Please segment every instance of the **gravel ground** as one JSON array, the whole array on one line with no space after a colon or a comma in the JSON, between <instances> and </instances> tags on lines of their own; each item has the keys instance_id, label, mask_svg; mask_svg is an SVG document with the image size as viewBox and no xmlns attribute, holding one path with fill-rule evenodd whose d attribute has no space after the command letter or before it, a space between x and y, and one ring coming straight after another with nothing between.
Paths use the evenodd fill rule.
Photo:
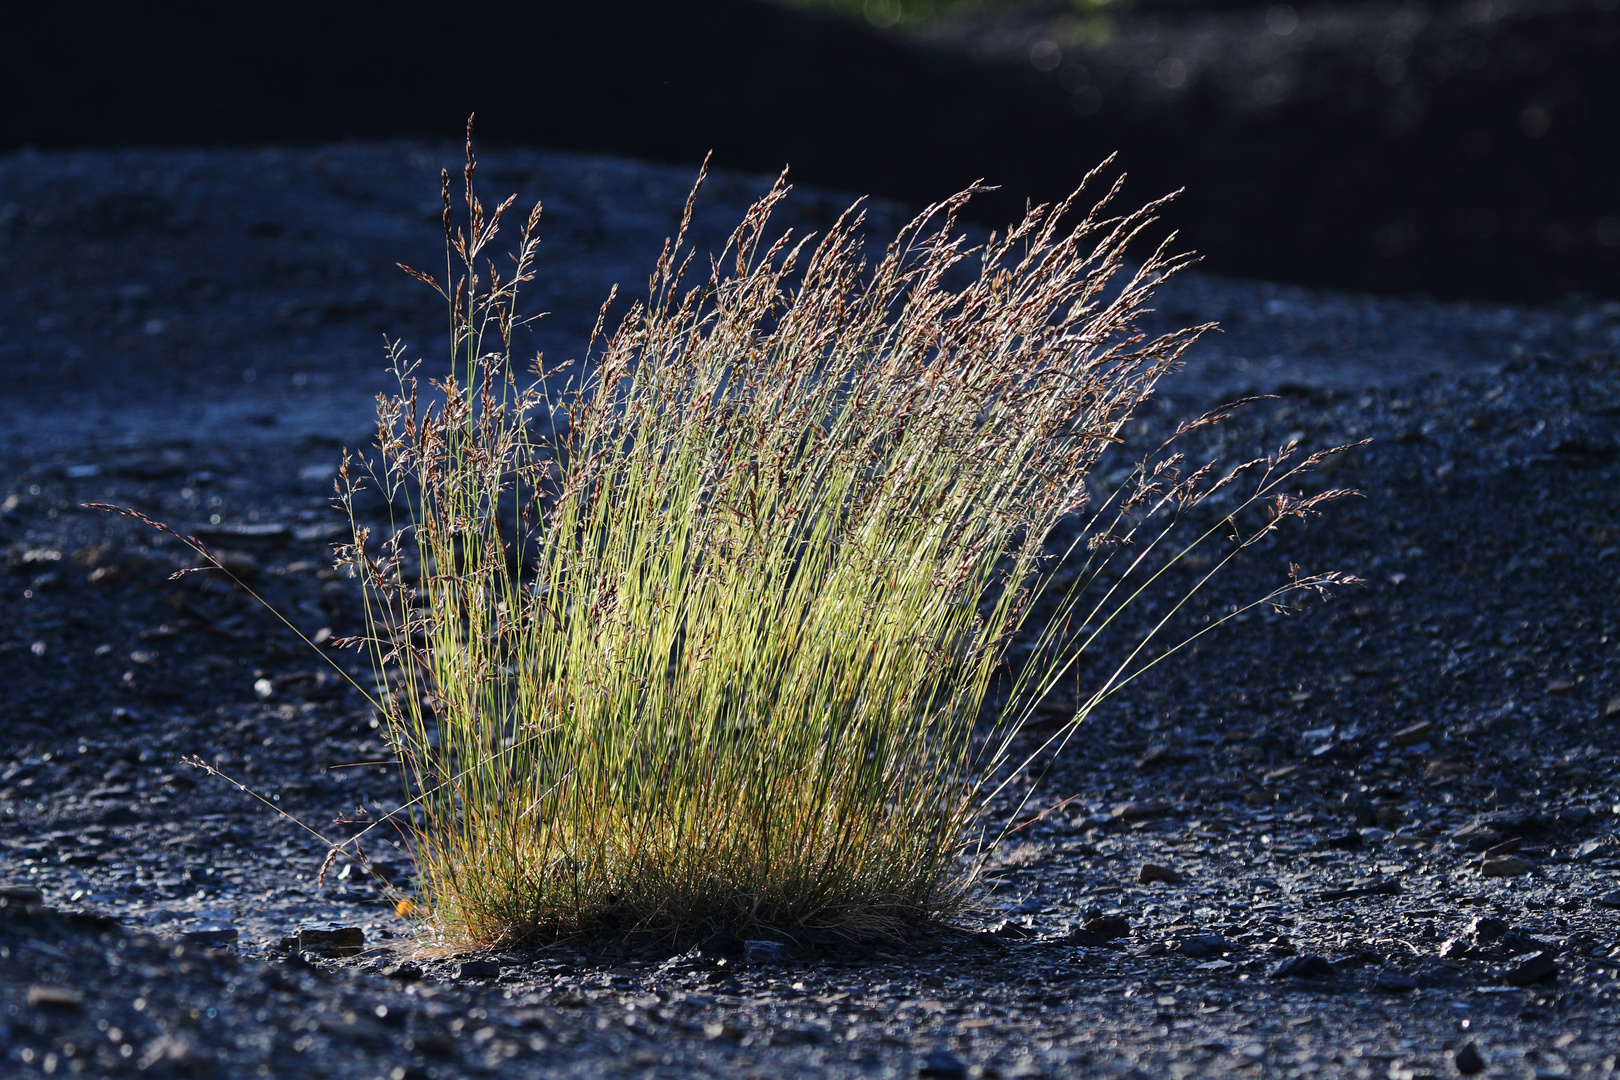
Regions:
<instances>
[{"instance_id":1,"label":"gravel ground","mask_svg":"<svg viewBox=\"0 0 1620 1080\"><path fill-rule=\"evenodd\" d=\"M1035 805L1071 800L1002 849L980 906L957 923L881 944L573 941L540 952L466 956L422 951L377 885L334 867L320 881L321 843L180 758L201 754L312 827L388 810L399 796L363 703L239 588L204 574L169 581L186 554L128 521L80 509L85 501L121 502L206 533L306 635L357 629L356 596L327 566L336 520L326 494L339 446L363 439L385 328L434 350L435 314L390 265L433 258L434 173L456 148L401 144L268 152L52 154L0 159L1 416L0 677L9 689L0 763L0 1051L9 1074L446 1077L483 1074L935 1076L1609 1076L1620 1022L1620 878L1616 577L1620 564L1620 309L1450 306L1326 294L1191 275L1162 292L1156 321L1221 320L1133 435L1145 443L1177 419L1251 390L1278 395L1241 411L1199 448L1233 461L1296 434L1309 446L1372 439L1331 463L1321 481L1360 490L1303 530L1285 530L1227 577L1209 603L1256 595L1294 564L1356 573L1366 584L1289 617L1256 614L1107 702L1039 782ZM688 172L535 151L488 156L490 185L548 199L544 346L555 357L576 349L610 281L637 282L675 219ZM721 175L704 205L701 236L711 241L764 180ZM804 192L792 214L811 227L842 200ZM407 888L409 861L383 838L367 850Z\"/></svg>"}]
</instances>

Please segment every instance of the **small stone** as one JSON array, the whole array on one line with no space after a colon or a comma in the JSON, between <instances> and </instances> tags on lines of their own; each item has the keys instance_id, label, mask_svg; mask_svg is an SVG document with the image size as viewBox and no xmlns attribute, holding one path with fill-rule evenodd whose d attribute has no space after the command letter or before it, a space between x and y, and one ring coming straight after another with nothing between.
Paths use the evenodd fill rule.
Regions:
<instances>
[{"instance_id":1,"label":"small stone","mask_svg":"<svg viewBox=\"0 0 1620 1080\"><path fill-rule=\"evenodd\" d=\"M1184 881L1184 876L1172 868L1157 864L1145 863L1139 869L1136 879L1139 884L1150 884L1156 882L1163 882L1167 884L1178 884Z\"/></svg>"},{"instance_id":2,"label":"small stone","mask_svg":"<svg viewBox=\"0 0 1620 1080\"><path fill-rule=\"evenodd\" d=\"M1508 930L1498 940L1497 945L1512 954L1523 954L1546 950L1549 946L1548 943L1535 937L1531 933L1521 930Z\"/></svg>"},{"instance_id":3,"label":"small stone","mask_svg":"<svg viewBox=\"0 0 1620 1080\"><path fill-rule=\"evenodd\" d=\"M68 987L35 985L28 988L26 996L27 1005L31 1008L37 1008L62 1011L80 1011L83 1007L83 995L81 991Z\"/></svg>"},{"instance_id":4,"label":"small stone","mask_svg":"<svg viewBox=\"0 0 1620 1080\"><path fill-rule=\"evenodd\" d=\"M1334 849L1347 850L1353 850L1361 847L1364 841L1360 831L1352 830L1341 834L1330 836L1323 842L1325 847Z\"/></svg>"},{"instance_id":5,"label":"small stone","mask_svg":"<svg viewBox=\"0 0 1620 1080\"><path fill-rule=\"evenodd\" d=\"M1548 693L1557 694L1566 694L1572 691L1575 685L1573 681L1567 678L1560 677L1549 683L1547 689Z\"/></svg>"},{"instance_id":6,"label":"small stone","mask_svg":"<svg viewBox=\"0 0 1620 1080\"><path fill-rule=\"evenodd\" d=\"M1511 854L1488 859L1481 864L1480 871L1481 876L1488 877L1510 877L1523 875L1530 872L1532 865L1528 862Z\"/></svg>"},{"instance_id":7,"label":"small stone","mask_svg":"<svg viewBox=\"0 0 1620 1080\"><path fill-rule=\"evenodd\" d=\"M1203 934L1190 936L1181 940L1178 949L1185 955L1196 958L1204 958L1220 956L1232 948L1231 943L1220 934Z\"/></svg>"},{"instance_id":8,"label":"small stone","mask_svg":"<svg viewBox=\"0 0 1620 1080\"><path fill-rule=\"evenodd\" d=\"M387 978L403 982L411 982L420 980L423 976L423 970L418 964L408 961L399 961L388 965L382 969L382 974Z\"/></svg>"},{"instance_id":9,"label":"small stone","mask_svg":"<svg viewBox=\"0 0 1620 1080\"><path fill-rule=\"evenodd\" d=\"M1464 1075L1474 1075L1480 1073L1485 1067L1485 1063L1481 1055L1472 1042L1467 1042L1453 1052L1453 1064L1458 1073Z\"/></svg>"},{"instance_id":10,"label":"small stone","mask_svg":"<svg viewBox=\"0 0 1620 1080\"><path fill-rule=\"evenodd\" d=\"M21 906L31 904L43 904L43 893L38 889L30 886L14 885L0 886L0 902Z\"/></svg>"},{"instance_id":11,"label":"small stone","mask_svg":"<svg viewBox=\"0 0 1620 1080\"><path fill-rule=\"evenodd\" d=\"M239 939L239 931L232 927L217 927L183 932L181 936L186 942L208 948L224 948L236 945Z\"/></svg>"},{"instance_id":12,"label":"small stone","mask_svg":"<svg viewBox=\"0 0 1620 1080\"><path fill-rule=\"evenodd\" d=\"M462 980L485 979L494 979L499 978L501 971L501 964L495 959L474 959L461 962L456 969L456 978Z\"/></svg>"},{"instance_id":13,"label":"small stone","mask_svg":"<svg viewBox=\"0 0 1620 1080\"><path fill-rule=\"evenodd\" d=\"M1620 697L1616 697L1609 700L1605 709L1605 717L1612 717L1620 714Z\"/></svg>"},{"instance_id":14,"label":"small stone","mask_svg":"<svg viewBox=\"0 0 1620 1080\"><path fill-rule=\"evenodd\" d=\"M1571 855L1576 861L1583 861L1591 859L1603 852L1605 845L1603 840L1589 840L1579 845Z\"/></svg>"},{"instance_id":15,"label":"small stone","mask_svg":"<svg viewBox=\"0 0 1620 1080\"><path fill-rule=\"evenodd\" d=\"M1489 916L1477 916L1469 922L1466 932L1475 943L1482 945L1489 944L1499 939L1510 930L1509 924L1501 919Z\"/></svg>"},{"instance_id":16,"label":"small stone","mask_svg":"<svg viewBox=\"0 0 1620 1080\"><path fill-rule=\"evenodd\" d=\"M1440 958L1446 960L1456 960L1465 959L1473 954L1473 946L1467 939L1459 937L1446 940L1442 945L1439 951Z\"/></svg>"},{"instance_id":17,"label":"small stone","mask_svg":"<svg viewBox=\"0 0 1620 1080\"><path fill-rule=\"evenodd\" d=\"M1333 965L1323 956L1307 954L1284 959L1270 973L1270 978L1300 978L1311 979L1332 977L1335 973Z\"/></svg>"},{"instance_id":18,"label":"small stone","mask_svg":"<svg viewBox=\"0 0 1620 1080\"><path fill-rule=\"evenodd\" d=\"M1509 985L1522 987L1557 978L1559 970L1551 952L1544 951L1529 956L1509 970L1504 977Z\"/></svg>"},{"instance_id":19,"label":"small stone","mask_svg":"<svg viewBox=\"0 0 1620 1080\"><path fill-rule=\"evenodd\" d=\"M327 926L300 928L297 937L297 951L313 953L322 957L341 957L358 955L364 949L364 933L360 927Z\"/></svg>"},{"instance_id":20,"label":"small stone","mask_svg":"<svg viewBox=\"0 0 1620 1080\"><path fill-rule=\"evenodd\" d=\"M1382 992L1391 993L1403 993L1417 988L1417 980L1406 973L1391 969L1387 969L1379 972L1374 981L1374 988Z\"/></svg>"},{"instance_id":21,"label":"small stone","mask_svg":"<svg viewBox=\"0 0 1620 1080\"><path fill-rule=\"evenodd\" d=\"M173 1035L165 1032L152 1041L137 1061L137 1067L144 1070L160 1063L166 1064L169 1071L181 1073L209 1071L213 1063L213 1054L207 1049L196 1045L184 1035Z\"/></svg>"},{"instance_id":22,"label":"small stone","mask_svg":"<svg viewBox=\"0 0 1620 1080\"><path fill-rule=\"evenodd\" d=\"M791 957L791 949L785 943L763 940L744 940L743 945L745 961L749 963L783 963Z\"/></svg>"},{"instance_id":23,"label":"small stone","mask_svg":"<svg viewBox=\"0 0 1620 1080\"><path fill-rule=\"evenodd\" d=\"M1394 745L1404 747L1413 746L1427 741L1434 730L1434 724L1429 721L1421 721L1400 729L1391 736L1391 741Z\"/></svg>"},{"instance_id":24,"label":"small stone","mask_svg":"<svg viewBox=\"0 0 1620 1080\"><path fill-rule=\"evenodd\" d=\"M918 1076L935 1080L966 1080L968 1071L966 1064L947 1049L939 1048L926 1053L918 1070Z\"/></svg>"},{"instance_id":25,"label":"small stone","mask_svg":"<svg viewBox=\"0 0 1620 1080\"><path fill-rule=\"evenodd\" d=\"M1129 919L1122 915L1099 915L1085 921L1082 925L1084 930L1100 935L1108 939L1128 937L1131 932L1131 925Z\"/></svg>"},{"instance_id":26,"label":"small stone","mask_svg":"<svg viewBox=\"0 0 1620 1080\"><path fill-rule=\"evenodd\" d=\"M1168 813L1173 809L1173 804L1163 798L1128 802L1113 807L1112 815L1116 820L1133 821L1143 820Z\"/></svg>"},{"instance_id":27,"label":"small stone","mask_svg":"<svg viewBox=\"0 0 1620 1080\"><path fill-rule=\"evenodd\" d=\"M1452 835L1453 840L1474 851L1483 851L1501 842L1501 834L1483 822L1475 822L1456 831Z\"/></svg>"},{"instance_id":28,"label":"small stone","mask_svg":"<svg viewBox=\"0 0 1620 1080\"><path fill-rule=\"evenodd\" d=\"M1606 893L1596 899L1596 903L1602 906L1612 908L1620 908L1620 890L1615 890Z\"/></svg>"}]
</instances>

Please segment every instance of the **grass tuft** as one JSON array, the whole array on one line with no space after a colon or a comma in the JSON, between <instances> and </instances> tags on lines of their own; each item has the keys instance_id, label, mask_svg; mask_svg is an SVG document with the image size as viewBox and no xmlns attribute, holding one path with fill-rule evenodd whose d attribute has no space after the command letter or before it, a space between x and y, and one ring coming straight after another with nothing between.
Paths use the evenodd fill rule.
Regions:
<instances>
[{"instance_id":1,"label":"grass tuft","mask_svg":"<svg viewBox=\"0 0 1620 1080\"><path fill-rule=\"evenodd\" d=\"M470 144L460 211L444 181L445 276L412 271L444 300L454 338L450 374L424 385L396 347L400 393L380 400L379 455L344 462L345 498L374 483L401 509L386 533L357 527L347 558L366 588L370 646L387 693L378 699L406 773L424 909L448 938L487 945L602 929L817 928L879 935L959 910L970 894L987 808L1026 762L1013 753L1025 721L1093 632L1150 583L1116 582L1085 612L1076 587L1041 603L1059 561L1044 553L1060 524L1085 511L1094 523L1069 550L1097 554L1126 539L1136 571L1159 541L1135 530L1159 513L1176 520L1244 475L1180 474L1174 457L1140 473L1108 519L1089 503L1088 472L1203 327L1146 339L1134 322L1151 288L1187 261L1161 246L1134 269L1123 257L1163 201L1123 215L1110 210L1118 185L1084 208L1097 172L1067 202L1033 209L1005 234L972 248L954 228L970 190L927 209L870 259L859 203L820 237L771 236L769 219L788 191L782 179L749 211L718 258L700 265L685 245L692 201L638 302L610 333L600 317L587 371L517 370L518 292L532 277L540 208L520 225L504 275L490 258L513 200L487 213L476 197ZM1274 501L1284 454L1231 512L1274 498L1257 536L1316 500ZM1149 664L1125 665L1047 744L1056 746L1104 695ZM1018 637L1035 609L1050 621ZM1317 587L1328 580L1299 578L1280 590Z\"/></svg>"}]
</instances>

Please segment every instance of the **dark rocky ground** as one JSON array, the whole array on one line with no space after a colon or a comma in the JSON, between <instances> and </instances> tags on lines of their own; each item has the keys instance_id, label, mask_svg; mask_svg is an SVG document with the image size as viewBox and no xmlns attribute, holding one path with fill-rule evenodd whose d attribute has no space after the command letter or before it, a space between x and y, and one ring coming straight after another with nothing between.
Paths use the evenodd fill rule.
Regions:
<instances>
[{"instance_id":1,"label":"dark rocky ground","mask_svg":"<svg viewBox=\"0 0 1620 1080\"><path fill-rule=\"evenodd\" d=\"M0 202L16 222L0 250L5 489L0 495L0 676L9 693L0 751L0 1049L8 1074L439 1077L485 1074L832 1076L1446 1076L1479 1065L1489 1077L1609 1076L1620 1027L1620 875L1616 581L1620 545L1620 310L1437 306L1191 277L1163 291L1157 320L1222 319L1228 332L1203 342L1136 436L1251 389L1280 395L1242 411L1202 448L1236 460L1298 435L1309 446L1373 439L1330 465L1322 481L1361 491L1303 530L1286 529L1222 582L1211 604L1256 595L1296 564L1359 574L1367 585L1288 617L1254 615L1106 703L1042 780L1035 805L1076 798L1002 850L977 910L900 943L806 945L775 961L721 940L685 953L636 937L492 956L417 955L410 927L374 883L334 866L321 882L322 843L180 758L200 754L313 827L390 808L400 798L363 702L241 588L203 574L170 581L186 553L129 520L81 509L85 501L121 502L212 536L255 587L308 636L356 630L356 596L328 567L330 470L341 446L362 440L385 327L432 345L434 310L395 287L391 261L431 259L433 172L455 149L404 145L291 153L38 155L0 160ZM559 312L544 345L567 353L610 281L636 282L672 221L686 176L624 162L534 153L490 157L485 170L556 207L543 305ZM332 923L363 932L359 956L280 951L283 937ZM709 234L762 182L727 175L704 210ZM380 832L368 851L407 889L409 862ZM809 194L797 212L809 223L836 201Z\"/></svg>"},{"instance_id":2,"label":"dark rocky ground","mask_svg":"<svg viewBox=\"0 0 1620 1080\"><path fill-rule=\"evenodd\" d=\"M1574 292L1620 300L1620 18L1614 0L1014 0L958 5L953 15L879 33L864 19L834 19L763 0L464 0L454 21L432 0L132 4L123 0L16 6L0 45L0 147L237 146L453 136L474 110L482 137L508 146L544 145L670 162L695 162L710 150L727 167L771 173L790 161L805 181L923 204L982 178L1002 189L979 200L978 224L998 227L1033 200L1060 198L1097 160L1114 151L1133 176L1131 199L1187 188L1171 219L1219 273L1351 291L1544 303ZM890 0L850 5L878 17Z\"/></svg>"}]
</instances>

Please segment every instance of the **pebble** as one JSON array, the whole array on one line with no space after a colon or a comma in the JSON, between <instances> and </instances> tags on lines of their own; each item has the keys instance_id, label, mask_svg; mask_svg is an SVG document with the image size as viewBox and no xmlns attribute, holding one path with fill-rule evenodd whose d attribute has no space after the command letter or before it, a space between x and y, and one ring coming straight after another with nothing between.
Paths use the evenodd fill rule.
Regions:
<instances>
[{"instance_id":1,"label":"pebble","mask_svg":"<svg viewBox=\"0 0 1620 1080\"><path fill-rule=\"evenodd\" d=\"M1605 907L1616 908L1620 908L1620 890L1614 890L1604 894L1596 899L1596 903Z\"/></svg>"},{"instance_id":2,"label":"pebble","mask_svg":"<svg viewBox=\"0 0 1620 1080\"><path fill-rule=\"evenodd\" d=\"M1489 916L1475 916L1467 926L1466 933L1477 944L1489 944L1499 939L1511 929L1505 920Z\"/></svg>"},{"instance_id":3,"label":"pebble","mask_svg":"<svg viewBox=\"0 0 1620 1080\"><path fill-rule=\"evenodd\" d=\"M1434 724L1429 721L1422 721L1408 726L1399 730L1391 736L1391 741L1394 745L1404 747L1413 746L1427 741L1434 729Z\"/></svg>"},{"instance_id":4,"label":"pebble","mask_svg":"<svg viewBox=\"0 0 1620 1080\"><path fill-rule=\"evenodd\" d=\"M1459 1047L1454 1051L1452 1060L1457 1072L1463 1075L1474 1075L1484 1071L1485 1063L1481 1055L1472 1042L1468 1042Z\"/></svg>"},{"instance_id":5,"label":"pebble","mask_svg":"<svg viewBox=\"0 0 1620 1080\"><path fill-rule=\"evenodd\" d=\"M1406 973L1391 969L1387 969L1379 972L1374 981L1374 988L1380 991L1390 993L1402 993L1413 990L1417 987L1417 980Z\"/></svg>"},{"instance_id":6,"label":"pebble","mask_svg":"<svg viewBox=\"0 0 1620 1080\"><path fill-rule=\"evenodd\" d=\"M1452 833L1452 839L1471 850L1482 851L1494 846L1501 841L1501 834L1483 822L1475 822Z\"/></svg>"},{"instance_id":7,"label":"pebble","mask_svg":"<svg viewBox=\"0 0 1620 1080\"><path fill-rule=\"evenodd\" d=\"M1512 855L1505 855L1485 860L1480 867L1480 875L1486 877L1507 877L1520 876L1530 872L1532 865L1525 860Z\"/></svg>"},{"instance_id":8,"label":"pebble","mask_svg":"<svg viewBox=\"0 0 1620 1080\"><path fill-rule=\"evenodd\" d=\"M64 1011L82 1011L84 998L82 991L69 987L35 985L28 988L26 998L27 1007Z\"/></svg>"},{"instance_id":9,"label":"pebble","mask_svg":"<svg viewBox=\"0 0 1620 1080\"><path fill-rule=\"evenodd\" d=\"M1572 854L1572 858L1578 861L1584 861L1595 857L1602 853L1606 845L1604 840L1589 840L1579 845Z\"/></svg>"},{"instance_id":10,"label":"pebble","mask_svg":"<svg viewBox=\"0 0 1620 1080\"><path fill-rule=\"evenodd\" d=\"M495 959L474 959L458 963L456 970L456 978L460 980L485 979L497 979L501 973L501 964Z\"/></svg>"},{"instance_id":11,"label":"pebble","mask_svg":"<svg viewBox=\"0 0 1620 1080\"><path fill-rule=\"evenodd\" d=\"M38 889L30 886L14 885L0 886L0 901L18 905L37 904L43 904L43 893Z\"/></svg>"},{"instance_id":12,"label":"pebble","mask_svg":"<svg viewBox=\"0 0 1620 1080\"><path fill-rule=\"evenodd\" d=\"M1446 940L1440 947L1438 955L1445 960L1456 960L1468 958L1473 952L1473 946L1470 941L1465 938L1458 937Z\"/></svg>"},{"instance_id":13,"label":"pebble","mask_svg":"<svg viewBox=\"0 0 1620 1080\"><path fill-rule=\"evenodd\" d=\"M1173 809L1173 804L1166 799L1151 799L1128 802L1113 807L1112 815L1116 820L1131 821L1143 820L1168 813Z\"/></svg>"},{"instance_id":14,"label":"pebble","mask_svg":"<svg viewBox=\"0 0 1620 1080\"><path fill-rule=\"evenodd\" d=\"M233 927L218 927L184 932L181 936L186 942L208 948L225 948L237 944L239 937L239 931Z\"/></svg>"},{"instance_id":15,"label":"pebble","mask_svg":"<svg viewBox=\"0 0 1620 1080\"><path fill-rule=\"evenodd\" d=\"M1556 978L1560 972L1551 952L1544 951L1533 954L1516 965L1506 973L1505 980L1509 985L1522 987Z\"/></svg>"},{"instance_id":16,"label":"pebble","mask_svg":"<svg viewBox=\"0 0 1620 1080\"><path fill-rule=\"evenodd\" d=\"M1132 929L1129 919L1123 915L1099 915L1086 920L1082 925L1083 929L1110 939L1128 937Z\"/></svg>"},{"instance_id":17,"label":"pebble","mask_svg":"<svg viewBox=\"0 0 1620 1080\"><path fill-rule=\"evenodd\" d=\"M924 1055L918 1070L918 1076L935 1080L966 1080L968 1072L966 1064L946 1048L937 1048Z\"/></svg>"},{"instance_id":18,"label":"pebble","mask_svg":"<svg viewBox=\"0 0 1620 1080\"><path fill-rule=\"evenodd\" d=\"M1308 954L1284 959L1270 973L1270 978L1285 978L1289 977L1310 979L1331 977L1336 973L1332 963L1322 956Z\"/></svg>"},{"instance_id":19,"label":"pebble","mask_svg":"<svg viewBox=\"0 0 1620 1080\"><path fill-rule=\"evenodd\" d=\"M1136 879L1139 884L1150 884L1154 882L1163 882L1169 884L1177 884L1184 881L1184 876L1172 868L1157 864L1145 863L1139 869Z\"/></svg>"},{"instance_id":20,"label":"pebble","mask_svg":"<svg viewBox=\"0 0 1620 1080\"><path fill-rule=\"evenodd\" d=\"M311 953L325 957L341 957L358 955L364 948L364 932L358 927L327 926L323 927L303 927L298 930L296 946L298 951Z\"/></svg>"},{"instance_id":21,"label":"pebble","mask_svg":"<svg viewBox=\"0 0 1620 1080\"><path fill-rule=\"evenodd\" d=\"M1181 940L1179 950L1185 955L1196 958L1220 956L1232 948L1231 943L1220 934L1202 934L1190 936Z\"/></svg>"},{"instance_id":22,"label":"pebble","mask_svg":"<svg viewBox=\"0 0 1620 1080\"><path fill-rule=\"evenodd\" d=\"M382 973L385 977L403 982L419 981L423 976L423 970L418 964L408 961L400 961L388 965L382 969Z\"/></svg>"},{"instance_id":23,"label":"pebble","mask_svg":"<svg viewBox=\"0 0 1620 1080\"><path fill-rule=\"evenodd\" d=\"M745 961L749 963L779 963L787 961L791 955L791 949L784 943L762 940L745 940L743 944Z\"/></svg>"}]
</instances>

